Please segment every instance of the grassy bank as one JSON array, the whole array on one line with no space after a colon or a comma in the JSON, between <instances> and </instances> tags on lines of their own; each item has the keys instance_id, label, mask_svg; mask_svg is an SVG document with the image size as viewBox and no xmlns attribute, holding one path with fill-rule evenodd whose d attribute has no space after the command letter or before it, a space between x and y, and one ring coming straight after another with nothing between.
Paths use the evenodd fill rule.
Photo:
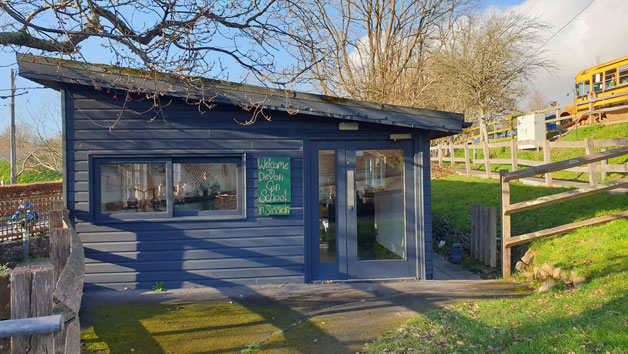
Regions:
<instances>
[{"instance_id":1,"label":"grassy bank","mask_svg":"<svg viewBox=\"0 0 628 354\"><path fill-rule=\"evenodd\" d=\"M591 138L595 140L618 138L623 138L628 136L628 123L613 125L599 125L580 127L573 130L557 141L581 141L587 138ZM565 148L552 148L551 162L561 161L585 155L585 149ZM553 177L557 179L588 181L588 174L565 171L558 171L553 173ZM535 148L528 150L518 150L518 159L525 160L543 161L543 153L542 148L538 153ZM498 159L511 159L511 150L508 146L502 148L493 148L490 152L491 158ZM623 164L628 163L628 155L609 159L609 164ZM491 165L491 170L497 172L503 169L511 170L511 165ZM608 173L606 180L611 180L619 178L622 174ZM456 157L464 157L464 150L458 149L455 153ZM471 165L473 169L484 170L484 164ZM483 152L481 149L477 151L477 159L483 159ZM456 163L457 168L464 168L464 163ZM524 169L528 167L520 165L518 169ZM602 149L596 148L596 152Z\"/></svg>"},{"instance_id":2,"label":"grassy bank","mask_svg":"<svg viewBox=\"0 0 628 354\"><path fill-rule=\"evenodd\" d=\"M475 353L479 352L512 353L574 353L593 352L628 353L628 247L628 220L622 219L605 225L580 229L573 233L532 243L531 248L537 255L533 266L539 266L546 262L569 272L575 272L587 279L583 285L574 288L558 285L548 293L516 298L463 303L424 314L366 346L365 350L370 353L394 352L399 353L423 352L428 353ZM471 203L499 206L499 185L497 181L450 177L433 181L433 213L459 228L468 230L470 221L469 211ZM518 234L626 209L628 205L628 195L603 194L524 212L513 217L513 233ZM515 184L512 189L514 202L563 191L559 188L533 187Z\"/></svg>"}]
</instances>

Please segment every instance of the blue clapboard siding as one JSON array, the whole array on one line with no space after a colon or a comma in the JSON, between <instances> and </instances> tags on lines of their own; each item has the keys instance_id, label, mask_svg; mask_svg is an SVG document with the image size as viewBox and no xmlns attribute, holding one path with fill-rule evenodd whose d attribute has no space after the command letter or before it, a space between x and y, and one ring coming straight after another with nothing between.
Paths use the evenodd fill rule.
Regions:
<instances>
[{"instance_id":1,"label":"blue clapboard siding","mask_svg":"<svg viewBox=\"0 0 628 354\"><path fill-rule=\"evenodd\" d=\"M243 125L237 123L249 120L252 114L228 105L219 105L201 114L197 106L186 104L182 99L173 99L164 110L166 122L160 117L149 123L156 113L150 111L152 101L129 101L123 111L123 95L114 101L111 94L72 86L66 98L66 117L67 205L76 219L76 229L84 243L86 262L86 289L111 288L148 288L162 280L167 288L203 286L227 286L295 282L304 282L304 236L304 137L313 135L333 139L338 133L353 135L362 139L387 138L390 133L409 133L407 128L361 123L359 132L338 132L338 119L310 116L306 112L293 115L282 112L265 112L273 119L269 122L260 116L255 124ZM190 217L107 222L94 222L91 203L94 191L89 186L95 172L89 170L91 155L116 157L139 156L200 156L218 154L246 154L246 219L226 220L212 220ZM256 217L257 195L257 158L264 156L287 156L291 158L292 207L290 216ZM431 234L423 240L426 246L426 272L431 278ZM425 184L429 192L429 169L423 169ZM426 221L429 216L429 194L424 202ZM113 130L105 128L114 123L120 112L122 117ZM426 235L431 228L425 228Z\"/></svg>"}]
</instances>

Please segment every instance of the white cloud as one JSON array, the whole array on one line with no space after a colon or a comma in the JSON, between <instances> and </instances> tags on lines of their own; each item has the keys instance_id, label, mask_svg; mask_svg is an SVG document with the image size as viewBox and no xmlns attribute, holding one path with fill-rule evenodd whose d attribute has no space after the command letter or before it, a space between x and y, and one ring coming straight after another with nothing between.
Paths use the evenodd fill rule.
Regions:
<instances>
[{"instance_id":1,"label":"white cloud","mask_svg":"<svg viewBox=\"0 0 628 354\"><path fill-rule=\"evenodd\" d=\"M549 74L539 72L533 85L541 91L548 101L557 100L564 105L573 99L574 78L577 72L597 64L597 60L608 61L628 55L628 17L628 0L595 0L591 5L549 42L546 46L547 54L556 64L556 68ZM591 0L526 0L520 4L506 9L525 13L530 16L535 17L551 26L546 38L555 33L572 19L588 4ZM494 7L487 11L495 11ZM521 106L525 108L525 101ZM565 97L568 92L570 96Z\"/></svg>"}]
</instances>

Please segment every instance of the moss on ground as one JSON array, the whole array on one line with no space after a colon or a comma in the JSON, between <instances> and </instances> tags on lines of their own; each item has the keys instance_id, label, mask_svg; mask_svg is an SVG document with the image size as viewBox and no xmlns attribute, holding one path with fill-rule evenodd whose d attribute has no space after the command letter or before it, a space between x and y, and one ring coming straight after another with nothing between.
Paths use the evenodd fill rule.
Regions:
<instances>
[{"instance_id":1,"label":"moss on ground","mask_svg":"<svg viewBox=\"0 0 628 354\"><path fill-rule=\"evenodd\" d=\"M85 352L108 353L200 353L204 352L225 353L238 353L256 342L264 339L279 329L298 321L297 315L288 308L276 306L247 305L246 303L183 303L106 305L84 308L81 314L85 327L82 331L82 347Z\"/></svg>"}]
</instances>

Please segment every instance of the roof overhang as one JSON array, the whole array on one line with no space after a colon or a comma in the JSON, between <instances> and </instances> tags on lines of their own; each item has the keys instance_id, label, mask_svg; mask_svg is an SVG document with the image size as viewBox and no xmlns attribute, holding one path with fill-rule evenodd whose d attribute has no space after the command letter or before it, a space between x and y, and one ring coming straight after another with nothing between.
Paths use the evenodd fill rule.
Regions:
<instances>
[{"instance_id":1,"label":"roof overhang","mask_svg":"<svg viewBox=\"0 0 628 354\"><path fill-rule=\"evenodd\" d=\"M433 131L430 137L435 138L460 133L465 124L463 114L374 103L321 95L220 81L201 78L179 77L169 74L160 74L134 69L98 64L94 64L30 55L18 55L19 75L51 88L59 90L70 85L75 85L138 92L154 93L191 100L210 100L214 102L246 107L254 104L261 105L264 109L334 118L345 120Z\"/></svg>"}]
</instances>

